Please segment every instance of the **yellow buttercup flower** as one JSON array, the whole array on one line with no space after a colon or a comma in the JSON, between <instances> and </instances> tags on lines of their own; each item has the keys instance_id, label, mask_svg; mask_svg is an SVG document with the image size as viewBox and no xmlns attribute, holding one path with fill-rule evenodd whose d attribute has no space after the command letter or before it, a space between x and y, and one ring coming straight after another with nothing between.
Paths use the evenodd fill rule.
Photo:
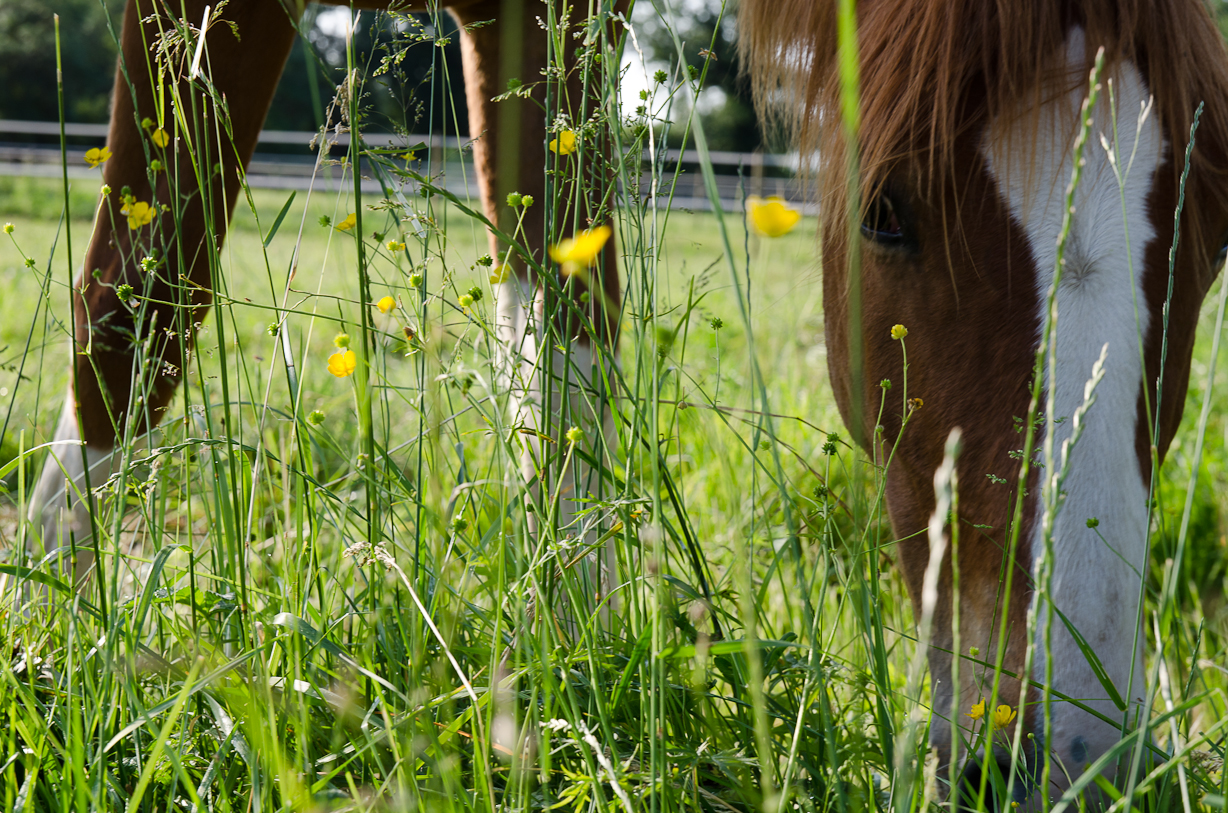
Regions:
<instances>
[{"instance_id":1,"label":"yellow buttercup flower","mask_svg":"<svg viewBox=\"0 0 1228 813\"><path fill-rule=\"evenodd\" d=\"M978 703L973 705L966 716L970 717L974 721L982 719L984 717L986 701L983 699Z\"/></svg>"},{"instance_id":2,"label":"yellow buttercup flower","mask_svg":"<svg viewBox=\"0 0 1228 813\"><path fill-rule=\"evenodd\" d=\"M328 371L335 376L341 378L347 377L354 373L357 365L357 357L354 351L346 349L331 355L328 361Z\"/></svg>"},{"instance_id":3,"label":"yellow buttercup flower","mask_svg":"<svg viewBox=\"0 0 1228 813\"><path fill-rule=\"evenodd\" d=\"M382 314L387 314L394 310L398 307L396 299L389 295L385 295L375 304Z\"/></svg>"},{"instance_id":4,"label":"yellow buttercup flower","mask_svg":"<svg viewBox=\"0 0 1228 813\"><path fill-rule=\"evenodd\" d=\"M906 337L909 333L906 327L901 324L896 324L891 328L890 335L893 340L900 340Z\"/></svg>"},{"instance_id":5,"label":"yellow buttercup flower","mask_svg":"<svg viewBox=\"0 0 1228 813\"><path fill-rule=\"evenodd\" d=\"M512 276L513 270L510 264L505 262L493 267L489 276L489 280L490 284L495 285L508 281Z\"/></svg>"},{"instance_id":6,"label":"yellow buttercup flower","mask_svg":"<svg viewBox=\"0 0 1228 813\"><path fill-rule=\"evenodd\" d=\"M354 228L357 223L356 213L350 213L342 222L337 225L337 230L342 231L347 231Z\"/></svg>"},{"instance_id":7,"label":"yellow buttercup flower","mask_svg":"<svg viewBox=\"0 0 1228 813\"><path fill-rule=\"evenodd\" d=\"M603 225L596 228L582 231L571 238L565 239L548 249L551 258L562 266L565 274L571 275L586 269L595 262L612 233L611 227Z\"/></svg>"},{"instance_id":8,"label":"yellow buttercup flower","mask_svg":"<svg viewBox=\"0 0 1228 813\"><path fill-rule=\"evenodd\" d=\"M151 135L151 139L155 145L161 148L165 148L169 142L169 137L165 130L161 128L157 128Z\"/></svg>"},{"instance_id":9,"label":"yellow buttercup flower","mask_svg":"<svg viewBox=\"0 0 1228 813\"><path fill-rule=\"evenodd\" d=\"M558 136L549 143L549 149L553 152L560 155L568 155L575 152L577 143L577 136L575 132L570 130L565 130L560 132Z\"/></svg>"},{"instance_id":10,"label":"yellow buttercup flower","mask_svg":"<svg viewBox=\"0 0 1228 813\"><path fill-rule=\"evenodd\" d=\"M403 250L407 247L405 243L392 239L386 245L387 249L394 252Z\"/></svg>"},{"instance_id":11,"label":"yellow buttercup flower","mask_svg":"<svg viewBox=\"0 0 1228 813\"><path fill-rule=\"evenodd\" d=\"M135 230L150 223L156 214L156 209L152 207L147 203L143 201L136 201L124 205L120 211L121 215L125 215L127 217L129 228Z\"/></svg>"},{"instance_id":12,"label":"yellow buttercup flower","mask_svg":"<svg viewBox=\"0 0 1228 813\"><path fill-rule=\"evenodd\" d=\"M101 148L92 148L85 153L84 159L91 169L96 168L107 161L112 155L110 148L105 146Z\"/></svg>"},{"instance_id":13,"label":"yellow buttercup flower","mask_svg":"<svg viewBox=\"0 0 1228 813\"><path fill-rule=\"evenodd\" d=\"M996 728L1003 728L1010 724L1018 714L1008 705L998 705L993 716L993 723Z\"/></svg>"},{"instance_id":14,"label":"yellow buttercup flower","mask_svg":"<svg viewBox=\"0 0 1228 813\"><path fill-rule=\"evenodd\" d=\"M784 199L778 196L770 196L766 200L754 195L747 198L747 204L752 224L759 233L768 237L778 237L790 233L800 220L801 212L785 204Z\"/></svg>"}]
</instances>

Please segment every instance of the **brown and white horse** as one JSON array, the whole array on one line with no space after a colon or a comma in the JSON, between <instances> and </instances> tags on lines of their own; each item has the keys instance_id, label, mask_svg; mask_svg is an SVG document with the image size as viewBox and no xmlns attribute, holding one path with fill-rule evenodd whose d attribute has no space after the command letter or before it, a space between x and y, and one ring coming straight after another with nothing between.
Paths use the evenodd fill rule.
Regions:
<instances>
[{"instance_id":1,"label":"brown and white horse","mask_svg":"<svg viewBox=\"0 0 1228 813\"><path fill-rule=\"evenodd\" d=\"M1040 779L1040 752L1054 757L1053 782L1058 790L1119 740L1122 730L1062 701L1052 704L1052 741L1044 742L1038 689L1051 667L1053 689L1117 720L1124 720L1063 624L1055 621L1049 665L1039 635L1028 639L1027 615L1036 595L1033 563L1043 553L1041 479L1056 474L1031 466L1014 561L1005 561L1035 360L1055 270L1080 111L1097 48L1106 48L1106 64L1069 228L1057 300L1056 365L1044 372L1042 410L1051 394L1057 444L1068 438L1094 364L1107 344L1104 376L1072 457L1053 537L1053 602L1095 650L1136 721L1144 689L1139 603L1147 567L1148 503L1154 456L1161 461L1181 419L1200 304L1219 270L1228 221L1228 59L1218 29L1200 0L864 0L856 5L861 94L858 144L851 145L842 126L836 4L810 0L743 3L740 38L760 100L770 100L805 150L819 150L826 332L831 379L845 422L867 451L896 443L904 416L888 408L876 435L881 379L903 380L902 356L890 333L896 323L908 327L908 392L924 400L909 422L887 475L887 499L903 574L917 610L930 552L923 533L936 506L934 477L950 430L962 428L959 485L960 642L992 663L1005 613L1005 671L1022 676L1030 646L1032 687L1018 716L1031 769L1014 788L1021 802L1029 779ZM952 758L950 724L989 693L983 670L966 660L952 686L952 568L948 553L939 575L930 663L933 704L932 742L944 763ZM1201 101L1207 106L1195 141L1171 282L1169 261L1180 176L1194 112ZM1020 684L1006 678L997 702L1018 706ZM849 186L861 196L860 224L846 214ZM860 177L848 184L849 150L854 150Z\"/></svg>"},{"instance_id":2,"label":"brown and white horse","mask_svg":"<svg viewBox=\"0 0 1228 813\"><path fill-rule=\"evenodd\" d=\"M992 654L1005 628L1004 672L1022 676L1030 647L1032 684L1015 724L1031 734L1016 798L1027 799L1048 753L1059 789L1119 740L1121 729L1067 703L1054 704L1051 742L1044 742L1036 686L1051 669L1054 689L1114 719L1122 719L1067 630L1056 628L1049 665L1026 620L1036 594L1033 565L1043 549L1039 467L1028 473L1019 542L1011 557L1008 541L1035 358L1054 274L1073 144L1093 54L1106 48L1106 92L1095 109L1057 292L1056 365L1042 379L1057 421L1074 415L1101 349L1108 345L1104 377L1072 458L1064 505L1053 532L1053 602L1096 652L1135 717L1143 694L1139 574L1146 570L1149 484L1182 415L1199 305L1214 280L1228 222L1228 60L1214 24L1199 0L866 0L857 6L861 122L853 145L841 123L836 3L813 0L742 0L741 41L757 91L792 128L802 151L819 153L826 327L831 378L845 421L867 452L896 443L905 417L888 409L876 426L880 379L903 380L902 358L889 330L898 322L909 328L908 388L925 402L910 420L888 473L887 497L901 568L917 608L930 552L922 534L936 505L933 479L950 430L959 427L960 645ZM545 121L535 104L489 103L511 75L533 76L546 64L535 12L516 0L474 0L451 8L459 22L499 21L462 33L471 123L486 215L496 223L505 191L540 193ZM199 203L184 218L179 247L185 262L163 276L193 280L197 321L208 306L212 271L197 259L205 239L219 244L236 199L235 164L249 158L296 31L285 10L273 1L231 4L224 12L246 35L238 41L221 25L208 34L212 83L227 98L235 138L214 181L211 235ZM126 317L112 285L85 285L77 304L78 382L56 437L83 440L90 461L109 456L132 396L130 344L121 338ZM115 189L130 184L139 199L168 197L163 174L150 190L140 121L154 106L145 50L158 24L147 0L129 0L122 52L134 93L118 78L104 179ZM949 554L940 571L930 664L934 717L930 738L945 764L965 756L951 751L951 721L984 694L985 670L965 666L952 686L952 569ZM112 284L138 273L124 258L131 241L113 199L104 206L84 264ZM1168 259L1181 170L1193 112L1200 101L1207 105L1193 155L1171 285ZM133 419L144 426L155 424L177 386L178 376L158 374ZM522 273L507 335L515 342L534 317L534 286ZM62 503L64 472L52 461L39 486L35 510ZM619 295L612 255L607 253L602 282L610 298ZM1021 684L1008 676L1000 691L1001 702L1017 706ZM182 367L177 342L157 349L171 371ZM62 533L51 511L43 515L49 545ZM79 455L59 455L69 476L80 476ZM173 301L170 283L159 281L150 300ZM848 189L856 189L860 223L847 216ZM186 19L199 20L203 2L185 2ZM1058 443L1071 435L1070 419L1055 426ZM510 62L510 41L523 48L521 63ZM542 256L543 222L530 248ZM157 324L181 324L170 307Z\"/></svg>"}]
</instances>

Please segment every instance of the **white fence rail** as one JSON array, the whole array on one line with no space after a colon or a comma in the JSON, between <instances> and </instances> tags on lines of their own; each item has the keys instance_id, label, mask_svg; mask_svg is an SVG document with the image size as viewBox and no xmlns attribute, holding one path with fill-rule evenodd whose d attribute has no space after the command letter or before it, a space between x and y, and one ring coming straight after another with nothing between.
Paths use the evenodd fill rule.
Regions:
<instances>
[{"instance_id":1,"label":"white fence rail","mask_svg":"<svg viewBox=\"0 0 1228 813\"><path fill-rule=\"evenodd\" d=\"M718 192L725 210L740 210L743 194L780 195L799 203L804 199L799 183L792 177L764 177L764 168L798 170L798 154L774 154L713 151L708 154L713 165L720 168L742 167L742 174L717 174ZM0 119L0 176L59 176L60 148L44 143L29 143L28 136L58 138L61 126L56 122L9 120ZM338 169L329 166L313 173L315 161L306 152L299 156L257 150L248 171L248 181L254 188L305 189L313 183L318 190L335 190L341 179ZM472 166L467 156L468 139L437 135L402 135L367 133L363 138L368 145L384 147L407 146L425 143L430 149L443 151L449 190L461 195L476 195ZM698 151L668 149L662 155L667 165L681 164L684 169L673 199L674 208L710 209L699 173L686 170L699 164ZM262 130L259 141L260 145L301 146L306 149L319 134L312 132ZM65 134L75 139L91 139L101 143L108 136L107 124L65 123ZM89 177L83 158L86 147L72 144L68 149L70 177ZM339 146L348 146L349 134L332 137ZM651 177L645 174L640 186L647 191Z\"/></svg>"}]
</instances>

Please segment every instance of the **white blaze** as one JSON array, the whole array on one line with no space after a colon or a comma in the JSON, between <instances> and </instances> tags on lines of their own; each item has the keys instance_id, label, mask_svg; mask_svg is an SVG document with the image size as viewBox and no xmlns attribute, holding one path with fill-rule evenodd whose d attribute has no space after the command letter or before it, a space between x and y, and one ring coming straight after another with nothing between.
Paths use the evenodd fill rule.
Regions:
<instances>
[{"instance_id":1,"label":"white blaze","mask_svg":"<svg viewBox=\"0 0 1228 813\"><path fill-rule=\"evenodd\" d=\"M1133 696L1142 694L1142 647L1135 645L1140 576L1146 565L1147 494L1135 445L1142 370L1139 347L1151 324L1142 285L1145 249L1155 237L1146 202L1167 145L1155 116L1139 122L1140 110L1149 100L1148 89L1135 66L1120 64L1111 80L1117 116L1114 123L1106 82L1095 110L1065 255L1066 262L1057 294L1056 369L1047 373L1045 383L1056 399L1055 451L1071 435L1073 413L1083 402L1084 388L1103 345L1108 344L1105 372L1079 444L1072 450L1065 502L1054 525L1053 600L1095 651L1124 698L1133 668ZM990 124L985 146L988 167L1015 221L1026 234L1037 269L1036 287L1041 324L1046 318L1046 300L1053 278L1080 107L1088 89L1083 32L1076 27L1066 43L1068 85L1049 89L1039 110L1023 109ZM1119 739L1119 731L1068 705L1054 701L1052 749L1074 777ZM1054 618L1052 648L1054 688L1114 718L1121 717L1059 618ZM1042 629L1037 629L1033 678L1039 682L1046 676ZM1042 554L1040 499L1031 540L1033 557ZM1120 185L1100 136L1113 146L1125 185ZM1087 528L1089 517L1100 521L1097 529Z\"/></svg>"}]
</instances>

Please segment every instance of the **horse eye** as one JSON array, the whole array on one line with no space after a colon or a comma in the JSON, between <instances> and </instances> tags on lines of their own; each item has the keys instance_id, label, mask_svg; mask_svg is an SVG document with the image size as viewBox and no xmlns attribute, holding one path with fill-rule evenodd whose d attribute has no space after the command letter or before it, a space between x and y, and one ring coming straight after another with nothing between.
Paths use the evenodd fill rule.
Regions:
<instances>
[{"instance_id":1,"label":"horse eye","mask_svg":"<svg viewBox=\"0 0 1228 813\"><path fill-rule=\"evenodd\" d=\"M904 225L895 205L889 197L880 193L872 199L866 209L861 225L861 230L864 237L881 245L894 248L902 248L908 246L908 239Z\"/></svg>"}]
</instances>

